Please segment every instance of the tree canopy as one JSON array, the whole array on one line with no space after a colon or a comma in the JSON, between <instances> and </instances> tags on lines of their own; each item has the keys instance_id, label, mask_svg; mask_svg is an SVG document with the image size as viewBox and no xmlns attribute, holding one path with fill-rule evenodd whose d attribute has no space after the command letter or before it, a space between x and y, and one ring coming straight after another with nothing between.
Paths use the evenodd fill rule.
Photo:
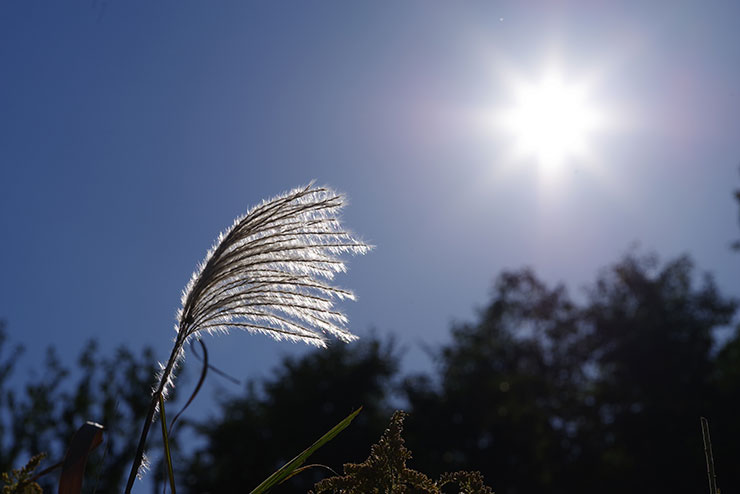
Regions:
<instances>
[{"instance_id":1,"label":"tree canopy","mask_svg":"<svg viewBox=\"0 0 740 494\"><path fill-rule=\"evenodd\" d=\"M307 492L320 479L338 475L344 464L364 461L370 445L377 442L395 407L407 410L404 436L409 450L408 467L437 479L452 471L481 471L484 481L500 494L622 492L637 489L665 492L706 489L706 472L699 417L710 419L719 486L728 492L740 485L740 471L734 468L740 459L740 329L730 329L737 303L720 292L710 276L700 276L688 256L662 263L654 256L629 255L602 271L577 299L561 285L549 286L528 269L502 273L496 278L490 300L474 320L453 325L449 341L431 350L434 366L429 372L406 376L400 373L401 353L392 339L374 336L349 345L339 344L282 361L270 379L250 382L242 395L223 398L216 418L190 425L203 442L195 451L178 455L176 478L183 493L234 492L251 489L360 405L364 410L351 425L310 459L315 465L278 488L285 492ZM38 451L58 457L80 421L94 419L109 427L107 459L98 463L98 492L116 492L120 486L148 400L142 390L151 386L153 357L147 350L138 357L123 349L110 358L101 357L93 342L82 351L78 364L79 381L70 382L69 371L50 350L42 374L30 379L22 393L7 384L17 358L0 330L0 467L6 471Z\"/></svg>"},{"instance_id":2,"label":"tree canopy","mask_svg":"<svg viewBox=\"0 0 740 494\"><path fill-rule=\"evenodd\" d=\"M370 444L376 441L385 427L392 411L389 392L393 385L392 381L398 372L398 353L393 342L370 338L350 345L336 344L325 350L313 352L301 358L286 358L277 370L274 378L261 384L251 382L247 388L245 396L225 401L222 406L220 420L198 424L197 430L207 441L206 447L196 452L191 461L185 463L179 478L183 479L189 492L199 493L248 491L297 454L352 411L362 406L363 410L348 429L311 457L311 462L338 468L345 462L363 460ZM304 472L288 481L293 492L305 492L318 480L331 473L318 468Z\"/></svg>"},{"instance_id":3,"label":"tree canopy","mask_svg":"<svg viewBox=\"0 0 740 494\"><path fill-rule=\"evenodd\" d=\"M87 473L91 484L97 486L97 492L120 492L123 478L130 466L137 437L136 431L140 430L149 400L149 395L156 369L156 360L151 349L144 349L139 356L122 346L111 356L102 355L94 341L88 342L81 351L74 372L61 362L53 348L47 350L45 361L38 366L40 373L28 376L22 391L11 385L10 379L22 350L19 345L9 350L5 327L0 321L0 440L0 471L7 472L27 461L33 455L46 452L47 460L41 469L62 460L75 431L87 421L98 422L106 427L104 444L93 452L88 462ZM58 475L50 475L39 480L45 492L56 492L55 482Z\"/></svg>"},{"instance_id":4,"label":"tree canopy","mask_svg":"<svg viewBox=\"0 0 740 494\"><path fill-rule=\"evenodd\" d=\"M705 488L706 478L698 417L708 416L713 427L720 484L739 485L731 465L740 458L732 440L738 429L730 417L739 417L740 345L737 334L719 348L715 332L729 324L735 312L735 302L721 294L710 276L700 278L687 256L662 264L653 256L629 255L600 274L580 302L573 300L563 286L548 287L530 269L503 273L496 280L490 302L475 321L453 326L450 342L434 351L435 372L406 377L399 388L395 388L397 360L392 351L380 352L381 340L353 348L341 346L297 360L287 360L259 394L254 383L245 397L225 402L221 421L199 428L208 445L196 455L189 467L189 492L216 492L256 483L249 475L263 467L262 477L311 441L313 437L358 404L368 407L367 424L353 424L350 443L362 442L365 447L378 432L369 426L388 410L387 402L397 390L410 413L406 429L413 467L434 476L450 470L480 470L497 493L623 491L640 487L663 491ZM358 457L348 445L332 444L320 462L336 469Z\"/></svg>"}]
</instances>

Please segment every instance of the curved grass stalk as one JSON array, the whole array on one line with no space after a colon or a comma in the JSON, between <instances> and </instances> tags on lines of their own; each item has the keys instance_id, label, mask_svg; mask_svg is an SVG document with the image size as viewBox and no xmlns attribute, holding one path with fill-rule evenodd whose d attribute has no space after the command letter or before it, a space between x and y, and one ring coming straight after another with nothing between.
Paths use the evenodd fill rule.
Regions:
<instances>
[{"instance_id":1,"label":"curved grass stalk","mask_svg":"<svg viewBox=\"0 0 740 494\"><path fill-rule=\"evenodd\" d=\"M324 280L331 280L335 273L347 270L340 254L364 254L372 248L341 227L338 215L345 203L344 197L330 189L308 185L263 202L235 220L232 226L220 235L202 263L196 269L182 295L182 307L178 313L176 329L177 335L169 358L159 374L125 491L129 494L141 466L147 435L161 398L165 397L173 382L175 369L184 355L184 345L193 337L200 338L203 333L226 332L231 328L266 334L278 340L301 341L321 347L326 346L326 335L348 342L358 338L344 327L348 320L344 314L333 309L334 300L355 299L351 291L332 286Z\"/></svg>"}]
</instances>

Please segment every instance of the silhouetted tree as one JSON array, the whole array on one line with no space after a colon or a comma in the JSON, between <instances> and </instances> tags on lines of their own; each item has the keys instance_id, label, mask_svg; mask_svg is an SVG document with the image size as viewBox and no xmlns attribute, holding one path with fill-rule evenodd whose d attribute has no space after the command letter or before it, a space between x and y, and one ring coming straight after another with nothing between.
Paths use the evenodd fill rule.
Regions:
<instances>
[{"instance_id":1,"label":"silhouetted tree","mask_svg":"<svg viewBox=\"0 0 740 494\"><path fill-rule=\"evenodd\" d=\"M728 491L727 487L737 490L740 485L740 470L736 467L740 459L740 401L740 324L737 324L714 358L714 373L712 377L712 411L709 417L712 435L713 448L716 452L714 460L718 476L719 488L724 491ZM733 195L740 207L740 188ZM734 249L740 250L740 239L733 244Z\"/></svg>"},{"instance_id":2,"label":"silhouetted tree","mask_svg":"<svg viewBox=\"0 0 740 494\"><path fill-rule=\"evenodd\" d=\"M254 381L249 383L246 396L223 402L220 419L200 424L197 429L207 440L206 446L199 450L178 476L185 485L187 491L200 494L220 492L248 492L277 469L312 443L352 411L362 406L363 410L350 427L311 457L310 462L322 464L339 471L345 462L363 460L370 444L376 441L385 427L392 411L389 401L398 365L398 356L393 342L370 338L349 345L335 344L324 350L317 350L299 358L286 358L276 372L275 378L262 383L261 389ZM306 471L288 481L292 492L306 492L315 482L331 473L319 468Z\"/></svg>"},{"instance_id":3,"label":"silhouetted tree","mask_svg":"<svg viewBox=\"0 0 740 494\"><path fill-rule=\"evenodd\" d=\"M684 256L661 267L655 258L629 256L603 274L590 291L590 299L583 316L588 332L588 351L594 372L591 396L597 408L599 422L591 446L590 488L618 492L638 488L650 491L676 492L686 490L701 491L706 483L698 421L700 416L712 414L713 335L716 330L729 324L735 311L735 303L721 295L709 275L697 286L692 262Z\"/></svg>"},{"instance_id":4,"label":"silhouetted tree","mask_svg":"<svg viewBox=\"0 0 740 494\"><path fill-rule=\"evenodd\" d=\"M475 321L454 325L449 342L432 352L436 362L435 372L409 377L398 386L399 353L393 341L371 337L349 345L340 344L283 361L270 380L249 383L244 396L223 400L219 417L193 426L206 443L190 457L176 462L177 481L188 493L235 492L251 489L360 405L365 409L350 426L309 460L340 471L343 464L364 460L368 447L377 441L392 412L404 398L407 402L406 441L414 456L409 465L434 477L446 471L480 470L497 493L620 493L635 489L664 492L701 491L706 484L699 416L710 418L719 483L725 493L740 485L740 473L734 468L740 458L740 329L719 342L715 334L731 322L737 304L720 293L710 277L699 280L690 259L683 257L661 265L654 256L629 255L600 274L578 303L561 286L549 287L528 270L504 273L497 278L491 300ZM50 349L40 373L20 392L7 384L17 358L0 329L0 467L20 466L31 454L45 450L53 460L61 457L74 430L85 420L95 420L108 426L106 461L91 460L89 469L100 471L98 492L117 492L132 455L139 427L148 403L154 360L149 350L138 357L122 349L112 358L101 357L93 342L82 351L75 374L68 371ZM318 467L291 478L283 489L303 493L328 473Z\"/></svg>"},{"instance_id":5,"label":"silhouetted tree","mask_svg":"<svg viewBox=\"0 0 740 494\"><path fill-rule=\"evenodd\" d=\"M571 432L577 423L581 389L584 379L576 309L562 287L548 288L529 270L499 275L490 305L480 313L479 322L456 325L452 331L452 341L438 352L439 387L422 377L406 381L406 389L412 413L407 426L407 438L419 468L432 474L461 469L480 470L490 485L499 493L554 491L573 451Z\"/></svg>"},{"instance_id":6,"label":"silhouetted tree","mask_svg":"<svg viewBox=\"0 0 740 494\"><path fill-rule=\"evenodd\" d=\"M710 422L718 482L720 489L725 492L737 491L740 484L740 469L736 468L740 460L740 404L740 327L736 327L733 335L720 350L716 356L715 371L713 378L713 389L714 393L712 411L707 416Z\"/></svg>"},{"instance_id":7,"label":"silhouetted tree","mask_svg":"<svg viewBox=\"0 0 740 494\"><path fill-rule=\"evenodd\" d=\"M661 267L654 257L628 256L602 274L590 289L587 301L576 306L560 286L550 290L528 270L500 275L492 301L476 322L453 327L452 342L438 351L439 384L424 376L405 382L411 410L406 434L420 469L433 473L464 468L481 471L497 492L622 492L637 488L664 492L704 488L705 481L699 421L701 414L711 416L718 407L737 408L715 398L712 379L716 364L712 350L714 331L730 323L736 304L720 294L709 276L698 288L692 263L683 257ZM725 390L740 388L733 346L720 351ZM725 393L724 402L737 399Z\"/></svg>"},{"instance_id":8,"label":"silhouetted tree","mask_svg":"<svg viewBox=\"0 0 740 494\"><path fill-rule=\"evenodd\" d=\"M34 454L44 452L49 454L41 469L62 459L74 433L87 420L95 421L105 426L104 442L89 458L86 472L87 482L96 486L99 493L120 492L123 478L132 461L137 438L135 431L140 428L145 416L155 373L156 360L151 349L145 349L138 357L125 348L120 348L111 356L101 356L96 343L91 341L82 350L74 372L62 364L53 348L49 348L44 362L38 366L40 373L28 376L21 392L8 382L21 351L19 345L7 354L8 341L4 328L0 326L0 434L0 471L4 472L22 465ZM39 480L46 492L56 492L57 474L52 474ZM156 450L159 446L154 443L152 449Z\"/></svg>"}]
</instances>

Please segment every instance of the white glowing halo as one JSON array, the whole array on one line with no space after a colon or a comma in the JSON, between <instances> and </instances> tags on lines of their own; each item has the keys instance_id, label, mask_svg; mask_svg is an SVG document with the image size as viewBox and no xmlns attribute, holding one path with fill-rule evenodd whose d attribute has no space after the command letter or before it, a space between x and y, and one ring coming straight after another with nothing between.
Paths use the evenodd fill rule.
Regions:
<instances>
[{"instance_id":1,"label":"white glowing halo","mask_svg":"<svg viewBox=\"0 0 740 494\"><path fill-rule=\"evenodd\" d=\"M542 166L549 168L557 167L570 159L583 157L588 153L589 139L593 133L598 131L604 120L603 113L593 101L586 85L582 83L566 83L560 71L551 69L540 80L533 82L519 80L513 85L514 101L512 106L501 111L498 120L499 126L514 137L513 151L516 156L533 158Z\"/></svg>"}]
</instances>

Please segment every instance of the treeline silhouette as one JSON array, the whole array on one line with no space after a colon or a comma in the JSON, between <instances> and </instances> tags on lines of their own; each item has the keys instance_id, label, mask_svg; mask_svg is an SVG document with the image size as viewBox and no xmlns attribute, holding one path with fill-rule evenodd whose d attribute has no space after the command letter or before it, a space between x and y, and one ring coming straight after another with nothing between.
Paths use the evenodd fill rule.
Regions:
<instances>
[{"instance_id":1,"label":"treeline silhouette","mask_svg":"<svg viewBox=\"0 0 740 494\"><path fill-rule=\"evenodd\" d=\"M697 284L694 267L686 256L660 266L656 258L631 255L602 273L588 291L585 302L574 301L562 286L548 287L529 269L499 275L491 301L474 322L453 326L451 342L434 350L435 371L405 378L397 373L400 356L391 340L376 339L284 361L276 377L259 387L255 382L245 396L225 402L221 421L198 426L208 444L183 466L180 477L189 493L230 492L256 483L354 408L363 404L362 419L313 459L338 470L343 462L363 460L399 400L410 413L403 433L414 456L410 466L433 476L453 470L480 470L497 493L621 493L638 489L648 492L703 492L707 483L699 418L709 417L720 484L725 493L740 488L740 420L740 336L737 330L720 341L719 334L733 319L736 303L721 294L709 276ZM317 469L292 479L292 492L304 492L326 472Z\"/></svg>"},{"instance_id":2,"label":"treeline silhouette","mask_svg":"<svg viewBox=\"0 0 740 494\"><path fill-rule=\"evenodd\" d=\"M139 356L125 348L120 348L111 356L100 355L97 344L92 341L83 346L73 371L62 363L53 348L49 347L43 362L34 363L34 371L23 379L14 375L18 361L24 350L21 345L10 345L4 323L0 320L0 472L9 472L11 468L20 468L34 454L47 453L47 458L39 469L45 468L63 459L71 439L78 427L90 420L106 425L105 445L93 452L87 466L88 490L95 486L98 493L121 492L121 483L130 468L137 439L149 402L149 393L157 370L154 352L150 349L144 349ZM45 492L57 492L58 474L41 477L38 482ZM155 450L161 446L152 441ZM25 381L22 387L16 384Z\"/></svg>"},{"instance_id":3,"label":"treeline silhouette","mask_svg":"<svg viewBox=\"0 0 740 494\"><path fill-rule=\"evenodd\" d=\"M269 380L249 383L244 394L221 401L219 419L201 423L183 423L204 441L193 454L175 453L177 480L182 493L247 492L354 409L365 407L352 425L309 460L340 472L343 463L363 461L397 407L409 412L403 435L414 456L408 465L436 478L443 471L480 470L497 493L621 493L637 489L649 492L701 492L708 488L699 418L709 418L719 485L724 493L740 490L740 328L729 328L736 310L736 302L722 294L709 276L701 278L687 256L662 264L655 257L631 254L603 271L578 300L562 286L548 286L529 269L499 274L489 302L474 321L453 326L449 343L429 349L435 365L428 373L406 376L398 372L403 353L393 339L377 336L284 360ZM73 432L86 419L108 424L106 458L89 461L100 492L118 492L145 413L154 360L149 350L138 357L123 349L110 358L99 357L93 343L84 350L77 365L79 380L71 383L69 373L50 352L44 371L19 392L8 383L16 358L0 330L0 467L4 471L42 450L58 459ZM333 474L318 466L292 478L275 492L306 492L317 480ZM153 436L149 442L155 453L160 441ZM161 480L161 471L155 466L154 478Z\"/></svg>"}]
</instances>

